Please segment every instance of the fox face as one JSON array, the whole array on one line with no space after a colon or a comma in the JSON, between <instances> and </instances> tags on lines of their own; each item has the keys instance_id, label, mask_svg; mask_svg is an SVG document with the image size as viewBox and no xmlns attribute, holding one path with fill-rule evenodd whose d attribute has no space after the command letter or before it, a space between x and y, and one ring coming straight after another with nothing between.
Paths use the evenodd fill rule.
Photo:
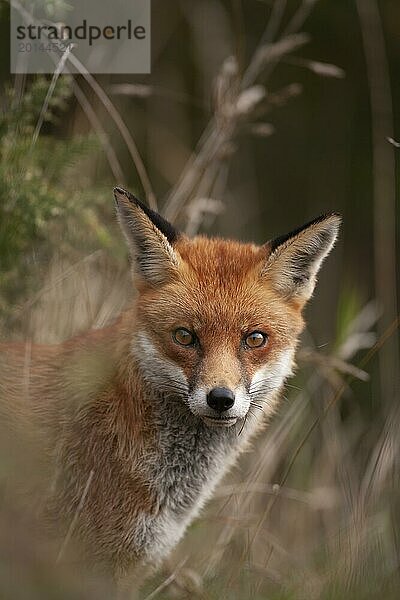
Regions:
<instances>
[{"instance_id":1,"label":"fox face","mask_svg":"<svg viewBox=\"0 0 400 600\"><path fill-rule=\"evenodd\" d=\"M265 415L273 411L279 391L292 371L298 338L303 326L302 309L312 294L319 268L335 242L341 217L335 214L320 217L295 231L260 246L219 239L210 239L200 236L190 239L176 231L171 225L124 190L116 187L115 195L119 220L131 250L138 291L136 320L131 343L131 351L141 370L142 376L154 391L180 399L194 415L211 427L228 427L244 419L249 412L261 409Z\"/></svg>"}]
</instances>

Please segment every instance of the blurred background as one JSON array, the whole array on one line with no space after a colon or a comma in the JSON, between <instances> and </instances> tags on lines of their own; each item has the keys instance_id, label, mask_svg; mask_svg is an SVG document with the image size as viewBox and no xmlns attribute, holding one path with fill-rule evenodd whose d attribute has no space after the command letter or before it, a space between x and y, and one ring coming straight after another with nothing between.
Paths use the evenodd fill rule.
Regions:
<instances>
[{"instance_id":1,"label":"blurred background","mask_svg":"<svg viewBox=\"0 0 400 600\"><path fill-rule=\"evenodd\" d=\"M112 187L122 184L190 234L203 233L262 243L332 209L344 215L340 241L323 268L316 293L307 310L307 326L298 355L298 372L288 385L283 406L269 428L219 488L218 493L160 573L147 582L141 598L268 599L398 598L400 594L399 384L398 289L396 236L399 232L398 197L400 142L400 2L391 0L152 0L152 74L144 76L9 76L9 4L0 0L0 103L0 321L2 338L54 343L85 330L106 325L124 307L132 294L126 248L114 217ZM101 593L81 595L46 566L6 494L0 496L0 596L6 598L102 598ZM0 488L6 488L6 468L0 467Z\"/></svg>"}]
</instances>

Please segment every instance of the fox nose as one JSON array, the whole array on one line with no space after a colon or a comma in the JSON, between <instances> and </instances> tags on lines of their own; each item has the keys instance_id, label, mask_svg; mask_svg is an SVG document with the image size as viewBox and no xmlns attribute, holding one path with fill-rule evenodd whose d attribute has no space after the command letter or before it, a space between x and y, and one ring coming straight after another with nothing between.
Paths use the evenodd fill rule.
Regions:
<instances>
[{"instance_id":1,"label":"fox nose","mask_svg":"<svg viewBox=\"0 0 400 600\"><path fill-rule=\"evenodd\" d=\"M207 404L213 409L221 413L231 408L234 404L235 398L234 393L230 389L223 387L215 387L208 393L207 398Z\"/></svg>"}]
</instances>

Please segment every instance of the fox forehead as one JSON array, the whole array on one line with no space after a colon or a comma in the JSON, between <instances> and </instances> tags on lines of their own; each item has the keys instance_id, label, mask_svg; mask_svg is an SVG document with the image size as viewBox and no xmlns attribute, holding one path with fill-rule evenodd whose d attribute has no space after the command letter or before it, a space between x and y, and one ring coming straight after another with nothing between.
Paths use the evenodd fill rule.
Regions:
<instances>
[{"instance_id":1,"label":"fox forehead","mask_svg":"<svg viewBox=\"0 0 400 600\"><path fill-rule=\"evenodd\" d=\"M139 317L148 315L148 321L159 327L190 326L213 342L216 335L221 336L224 332L229 336L234 331L237 335L249 328L260 328L271 334L270 329L281 336L283 343L286 336L293 337L297 336L303 325L301 313L296 304L285 300L275 292L266 279L261 277L262 267L269 253L266 247L226 240L207 238L199 236L190 240L186 238L177 241L175 248L182 260L177 279L157 288L145 288L139 299Z\"/></svg>"},{"instance_id":2,"label":"fox forehead","mask_svg":"<svg viewBox=\"0 0 400 600\"><path fill-rule=\"evenodd\" d=\"M261 261L265 260L267 255L266 248L253 244L215 238L207 238L200 235L192 239L183 237L176 242L175 247L184 261L196 275L199 279L203 278L207 280L212 276L215 282L223 286L232 283L239 283L242 277L256 268L259 274Z\"/></svg>"}]
</instances>

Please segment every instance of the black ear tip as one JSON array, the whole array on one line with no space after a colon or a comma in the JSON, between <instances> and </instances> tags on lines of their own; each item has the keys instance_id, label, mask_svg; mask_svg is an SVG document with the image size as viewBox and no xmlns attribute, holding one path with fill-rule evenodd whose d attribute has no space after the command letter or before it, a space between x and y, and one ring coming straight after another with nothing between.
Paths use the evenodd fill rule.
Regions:
<instances>
[{"instance_id":1,"label":"black ear tip","mask_svg":"<svg viewBox=\"0 0 400 600\"><path fill-rule=\"evenodd\" d=\"M339 212L333 211L326 215L327 218L335 218L339 223L343 220L342 216Z\"/></svg>"},{"instance_id":2,"label":"black ear tip","mask_svg":"<svg viewBox=\"0 0 400 600\"><path fill-rule=\"evenodd\" d=\"M121 206L119 202L121 198L125 198L133 205L141 210L164 235L171 244L178 238L178 233L173 226L156 212L152 210L128 191L121 187L114 187L114 194L117 211L127 212L131 212L129 208L126 204Z\"/></svg>"},{"instance_id":3,"label":"black ear tip","mask_svg":"<svg viewBox=\"0 0 400 600\"><path fill-rule=\"evenodd\" d=\"M307 223L304 227L311 225L322 223L325 221L333 220L339 223L342 221L342 216L339 212L333 211L332 212L324 213L317 217Z\"/></svg>"},{"instance_id":4,"label":"black ear tip","mask_svg":"<svg viewBox=\"0 0 400 600\"><path fill-rule=\"evenodd\" d=\"M114 196L117 203L121 196L127 199L129 202L143 210L147 214L149 214L150 210L143 202L136 197L130 192L119 186L114 188Z\"/></svg>"},{"instance_id":5,"label":"black ear tip","mask_svg":"<svg viewBox=\"0 0 400 600\"><path fill-rule=\"evenodd\" d=\"M126 193L126 191L121 187L116 187L118 186L114 187L113 192L115 196L120 195L125 195Z\"/></svg>"},{"instance_id":6,"label":"black ear tip","mask_svg":"<svg viewBox=\"0 0 400 600\"><path fill-rule=\"evenodd\" d=\"M335 211L330 213L329 213L325 216L326 220L330 221L334 229L338 232L339 229L342 223L342 215Z\"/></svg>"},{"instance_id":7,"label":"black ear tip","mask_svg":"<svg viewBox=\"0 0 400 600\"><path fill-rule=\"evenodd\" d=\"M297 233L301 232L301 231L306 229L311 226L320 225L324 225L325 223L328 227L332 227L338 229L341 224L342 220L341 214L335 211L331 211L333 212L324 213L315 218L296 230Z\"/></svg>"},{"instance_id":8,"label":"black ear tip","mask_svg":"<svg viewBox=\"0 0 400 600\"><path fill-rule=\"evenodd\" d=\"M136 204L140 204L140 202L130 192L121 187L117 186L113 189L115 199L118 201L119 197L122 196L129 200L130 201Z\"/></svg>"},{"instance_id":9,"label":"black ear tip","mask_svg":"<svg viewBox=\"0 0 400 600\"><path fill-rule=\"evenodd\" d=\"M310 227L320 225L326 223L336 229L335 235L336 235L340 225L342 219L341 215L337 212L332 211L332 212L322 214L298 228L284 235L279 236L269 242L271 254L280 246L309 228Z\"/></svg>"},{"instance_id":10,"label":"black ear tip","mask_svg":"<svg viewBox=\"0 0 400 600\"><path fill-rule=\"evenodd\" d=\"M121 187L117 186L113 188L114 196L128 196L128 192L124 189Z\"/></svg>"}]
</instances>

